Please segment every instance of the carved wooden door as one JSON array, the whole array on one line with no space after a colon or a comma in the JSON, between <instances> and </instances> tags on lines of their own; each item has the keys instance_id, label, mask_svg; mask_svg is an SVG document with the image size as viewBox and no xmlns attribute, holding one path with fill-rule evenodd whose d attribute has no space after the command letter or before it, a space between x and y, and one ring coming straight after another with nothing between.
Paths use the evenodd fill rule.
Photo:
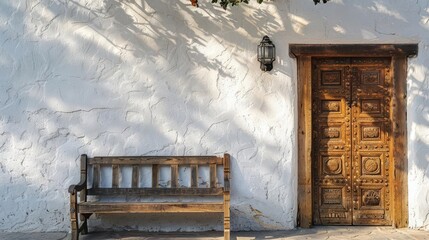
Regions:
<instances>
[{"instance_id":1,"label":"carved wooden door","mask_svg":"<svg viewBox=\"0 0 429 240\"><path fill-rule=\"evenodd\" d=\"M313 224L358 225L390 225L390 179L389 175L391 162L390 131L390 110L391 88L390 58L321 58L312 60L312 97L313 101L312 118L313 140L312 147L313 203Z\"/></svg>"}]
</instances>

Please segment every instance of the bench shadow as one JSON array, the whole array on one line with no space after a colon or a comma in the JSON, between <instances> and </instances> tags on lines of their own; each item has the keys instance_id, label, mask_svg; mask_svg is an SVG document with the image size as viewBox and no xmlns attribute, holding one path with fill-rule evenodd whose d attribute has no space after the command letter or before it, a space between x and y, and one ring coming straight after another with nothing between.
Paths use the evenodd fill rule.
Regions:
<instances>
[{"instance_id":1,"label":"bench shadow","mask_svg":"<svg viewBox=\"0 0 429 240\"><path fill-rule=\"evenodd\" d=\"M166 239L223 239L223 232L219 231L195 232L149 232L129 231L113 232L109 231L107 232L94 232L82 235L80 239L85 240L104 240L127 239L155 239L159 240ZM319 234L321 229L296 229L285 231L269 231L247 232L231 232L231 240L248 239L256 240L263 239L280 239L288 237L304 236L309 237L312 235Z\"/></svg>"},{"instance_id":2,"label":"bench shadow","mask_svg":"<svg viewBox=\"0 0 429 240\"><path fill-rule=\"evenodd\" d=\"M413 239L428 239L421 236L426 236L424 231L412 230L407 229L399 230L389 226L316 226L312 228L298 228L290 230L278 231L261 231L235 232L231 232L231 240L249 240L284 239L353 239L359 236L371 236L376 239L379 239L377 237L382 236L388 239L397 239L403 236L407 235ZM131 231L129 232L94 232L83 236L79 239L88 240L113 240L117 239L128 240L132 239L134 240L151 239L155 240L168 239L182 240L183 239L203 239L207 240L216 239L223 240L223 232L218 231L196 232L145 232Z\"/></svg>"}]
</instances>

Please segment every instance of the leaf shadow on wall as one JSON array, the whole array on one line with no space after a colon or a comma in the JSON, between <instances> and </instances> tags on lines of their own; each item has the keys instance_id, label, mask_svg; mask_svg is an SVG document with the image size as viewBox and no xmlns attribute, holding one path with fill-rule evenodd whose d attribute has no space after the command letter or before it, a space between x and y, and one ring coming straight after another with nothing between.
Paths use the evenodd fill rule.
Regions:
<instances>
[{"instance_id":1,"label":"leaf shadow on wall","mask_svg":"<svg viewBox=\"0 0 429 240\"><path fill-rule=\"evenodd\" d=\"M43 31L27 34L37 40L27 42L20 48L10 47L7 54L14 55L16 50L32 54L33 59L22 57L21 62L32 69L14 68L6 82L8 95L2 113L8 117L4 129L9 140L14 139L26 146L18 149L10 141L3 147L16 153L15 157L22 156L22 167L40 175L40 185L50 184L46 192L39 192L36 196L60 191L62 200L55 199L64 209L63 214L67 217L67 187L78 180L78 154L85 153L95 155L220 154L227 151L241 158L234 158L233 189L245 195L247 200L236 198L236 205L249 212L252 207L246 201L256 202L260 209L280 204L277 199L269 200L271 204L266 204L268 193L258 197L248 181L256 177L240 173L240 165L249 165L255 162L262 167L259 177L271 173L270 179L283 185L291 175L284 162L291 150L278 145L278 139L288 130L281 128L282 118L270 123L261 108L273 111L263 98L271 94L281 99L283 94L278 93L275 85L266 84L262 80L250 81L248 76L259 76L261 72L250 69L257 63L234 59L243 54L250 59L254 57L254 48L260 39L258 19L247 18L236 8L237 17L232 18L223 11L213 7L203 13L196 13L186 4L161 2L105 1L102 8L89 4L82 4L78 1L54 2L43 2L33 7L33 14L27 18L40 18ZM250 229L261 229L260 224L246 213L239 218L247 219ZM253 128L249 122L263 121L267 126ZM17 159L10 159L3 164L7 167L13 167ZM258 9L264 19L274 19L267 13ZM277 186L280 190L272 195L280 196L289 194ZM272 135L276 140L260 144ZM266 130L267 134L259 137L257 132ZM275 156L278 162L272 163L269 156ZM275 223L275 227L282 228L284 223ZM235 31L245 25L246 31ZM200 229L210 229L213 223ZM57 17L46 19L51 13ZM217 17L214 23L209 17ZM233 217L239 213L233 209ZM129 224L130 229L139 228ZM169 227L173 230L187 229ZM26 170L21 170L24 179ZM241 101L246 102L244 109ZM27 221L35 222L36 218ZM239 72L244 68L244 74Z\"/></svg>"}]
</instances>

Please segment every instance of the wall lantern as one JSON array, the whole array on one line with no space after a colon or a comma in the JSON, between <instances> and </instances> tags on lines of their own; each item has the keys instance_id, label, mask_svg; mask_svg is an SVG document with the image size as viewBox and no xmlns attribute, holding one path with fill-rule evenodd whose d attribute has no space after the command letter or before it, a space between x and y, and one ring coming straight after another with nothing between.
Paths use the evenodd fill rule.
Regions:
<instances>
[{"instance_id":1,"label":"wall lantern","mask_svg":"<svg viewBox=\"0 0 429 240\"><path fill-rule=\"evenodd\" d=\"M275 61L275 46L272 42L268 36L264 36L257 49L257 58L260 63L260 67L262 71L268 71L272 70L273 66L273 61Z\"/></svg>"}]
</instances>

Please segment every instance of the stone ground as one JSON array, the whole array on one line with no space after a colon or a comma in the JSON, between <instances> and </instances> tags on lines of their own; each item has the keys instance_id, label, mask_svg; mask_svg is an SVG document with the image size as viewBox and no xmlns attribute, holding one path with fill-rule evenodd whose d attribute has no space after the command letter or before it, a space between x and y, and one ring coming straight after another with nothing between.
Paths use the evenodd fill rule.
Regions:
<instances>
[{"instance_id":1,"label":"stone ground","mask_svg":"<svg viewBox=\"0 0 429 240\"><path fill-rule=\"evenodd\" d=\"M287 231L261 232L232 232L231 240L256 240L261 239L273 240L288 239L293 240L297 239L336 240L356 239L361 240L422 240L429 239L429 232L420 230L402 229L396 229L389 227L347 227L341 226L335 227L316 227L309 229L299 229ZM221 232L176 233L155 233L133 232L99 232L97 233L91 233L80 238L82 240L159 240L163 239L182 240L188 239L195 240L219 240L223 239ZM71 238L67 233L56 232L56 233L0 233L0 240L63 240Z\"/></svg>"}]
</instances>

